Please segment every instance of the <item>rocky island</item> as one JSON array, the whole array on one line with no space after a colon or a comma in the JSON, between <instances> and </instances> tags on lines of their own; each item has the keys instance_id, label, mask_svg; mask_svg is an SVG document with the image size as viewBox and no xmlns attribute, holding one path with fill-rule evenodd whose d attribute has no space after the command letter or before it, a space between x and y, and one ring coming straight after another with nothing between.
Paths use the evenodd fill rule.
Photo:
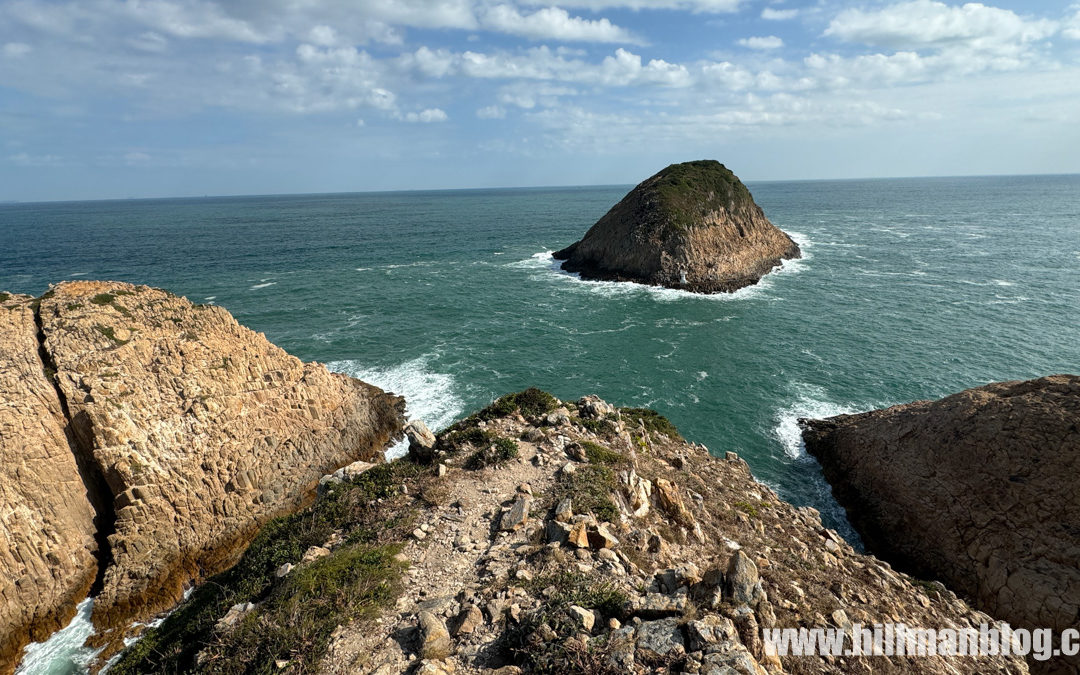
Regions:
<instances>
[{"instance_id":1,"label":"rocky island","mask_svg":"<svg viewBox=\"0 0 1080 675\"><path fill-rule=\"evenodd\" d=\"M44 638L72 617L76 604L90 593L95 599L93 616L99 644L118 645L128 626L174 606L188 588L234 564L263 523L310 503L320 477L359 460L380 461L382 449L402 432L404 403L400 398L316 364L301 362L236 321L221 307L195 305L162 290L113 282L71 282L57 285L39 299L0 293L0 635L0 672L12 672L23 644Z\"/></svg>"},{"instance_id":2,"label":"rocky island","mask_svg":"<svg viewBox=\"0 0 1080 675\"><path fill-rule=\"evenodd\" d=\"M713 159L671 165L639 184L590 228L581 240L553 254L566 271L578 273L583 279L629 281L702 293L731 292L755 283L784 260L801 257L800 246L768 220L744 184L728 168Z\"/></svg>"},{"instance_id":3,"label":"rocky island","mask_svg":"<svg viewBox=\"0 0 1080 675\"><path fill-rule=\"evenodd\" d=\"M1016 627L1063 629L1080 627L1080 491L1076 478L1080 471L1080 376L1058 375L1033 380L996 383L964 391L936 401L922 401L859 414L803 421L806 449L819 460L836 497L872 552L907 572L926 578L940 579L979 608ZM1033 673L1076 673L1080 660L1073 657L1031 663Z\"/></svg>"}]
</instances>

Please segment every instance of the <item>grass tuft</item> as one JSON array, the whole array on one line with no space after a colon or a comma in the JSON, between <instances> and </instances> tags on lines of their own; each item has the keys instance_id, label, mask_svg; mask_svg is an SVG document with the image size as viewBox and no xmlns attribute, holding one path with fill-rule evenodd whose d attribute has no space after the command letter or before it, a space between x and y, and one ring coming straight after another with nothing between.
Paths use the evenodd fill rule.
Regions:
<instances>
[{"instance_id":1,"label":"grass tuft","mask_svg":"<svg viewBox=\"0 0 1080 675\"><path fill-rule=\"evenodd\" d=\"M647 431L654 432L666 435L675 440L683 440L677 428L665 417L653 410L645 408L622 408L620 411L624 418L631 421L630 426L637 426L637 422L641 422Z\"/></svg>"}]
</instances>

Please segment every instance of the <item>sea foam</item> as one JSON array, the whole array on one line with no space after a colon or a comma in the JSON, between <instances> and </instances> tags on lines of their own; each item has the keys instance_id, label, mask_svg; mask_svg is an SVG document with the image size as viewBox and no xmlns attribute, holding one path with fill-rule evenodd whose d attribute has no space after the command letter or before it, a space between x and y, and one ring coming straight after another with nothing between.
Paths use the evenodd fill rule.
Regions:
<instances>
[{"instance_id":1,"label":"sea foam","mask_svg":"<svg viewBox=\"0 0 1080 675\"><path fill-rule=\"evenodd\" d=\"M787 405L777 410L773 417L775 424L770 433L780 443L787 458L798 459L806 456L805 447L797 420L801 418L819 419L844 414L850 414L881 406L860 406L832 402L824 387L795 381L791 386L795 398Z\"/></svg>"},{"instance_id":2,"label":"sea foam","mask_svg":"<svg viewBox=\"0 0 1080 675\"><path fill-rule=\"evenodd\" d=\"M65 675L88 672L89 665L101 650L82 646L95 631L91 619L94 599L87 598L78 605L76 613L67 626L55 632L45 641L28 645L25 649L21 663L15 671L16 675Z\"/></svg>"},{"instance_id":3,"label":"sea foam","mask_svg":"<svg viewBox=\"0 0 1080 675\"><path fill-rule=\"evenodd\" d=\"M426 354L416 358L387 368L371 367L354 360L341 360L328 363L327 367L332 371L339 372L364 381L388 391L405 397L407 406L406 415L408 419L421 419L432 431L437 431L451 424L464 410L464 402L455 393L457 385L452 375L432 371L429 364L438 359L439 354ZM386 457L390 459L402 456L408 450L408 442L404 440L387 450Z\"/></svg>"}]
</instances>

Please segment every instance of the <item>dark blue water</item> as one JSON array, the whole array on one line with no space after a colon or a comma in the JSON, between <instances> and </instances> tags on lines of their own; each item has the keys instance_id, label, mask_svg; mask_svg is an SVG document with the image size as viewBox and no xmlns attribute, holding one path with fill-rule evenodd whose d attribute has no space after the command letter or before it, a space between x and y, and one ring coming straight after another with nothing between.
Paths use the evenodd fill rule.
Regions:
<instances>
[{"instance_id":1,"label":"dark blue water","mask_svg":"<svg viewBox=\"0 0 1080 675\"><path fill-rule=\"evenodd\" d=\"M629 284L585 282L553 270L548 252L574 241L628 189L623 187L362 194L0 205L0 290L41 294L52 281L76 278L117 279L163 287L196 301L221 303L243 322L303 359L317 360L407 395L411 411L437 428L511 390L536 385L568 399L592 392L618 404L656 407L689 437L716 452L735 450L748 460L756 475L793 502L819 507L829 521L847 531L814 465L800 449L795 418L861 410L945 394L987 382L1080 370L1080 176L763 183L749 186L771 220L800 240L807 256L735 295L705 297Z\"/></svg>"}]
</instances>

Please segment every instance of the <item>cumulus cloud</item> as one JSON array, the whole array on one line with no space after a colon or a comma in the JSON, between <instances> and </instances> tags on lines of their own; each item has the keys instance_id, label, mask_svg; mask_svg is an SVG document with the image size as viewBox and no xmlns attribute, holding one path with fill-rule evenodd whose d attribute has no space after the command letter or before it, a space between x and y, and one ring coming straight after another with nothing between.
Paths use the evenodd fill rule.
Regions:
<instances>
[{"instance_id":1,"label":"cumulus cloud","mask_svg":"<svg viewBox=\"0 0 1080 675\"><path fill-rule=\"evenodd\" d=\"M1015 46L1046 38L1057 30L1056 22L1045 19L1027 19L1011 11L972 2L955 8L935 0L913 0L887 6L879 10L848 9L841 12L831 21L824 34L844 41L895 49L943 48L961 45L975 49L991 51L1012 50Z\"/></svg>"},{"instance_id":2,"label":"cumulus cloud","mask_svg":"<svg viewBox=\"0 0 1080 675\"><path fill-rule=\"evenodd\" d=\"M772 21L789 20L795 18L799 13L799 9L777 9L769 7L762 9L761 18L765 20L774 20Z\"/></svg>"},{"instance_id":3,"label":"cumulus cloud","mask_svg":"<svg viewBox=\"0 0 1080 675\"><path fill-rule=\"evenodd\" d=\"M784 45L783 40L778 36L756 36L737 40L737 44L751 49L760 50L768 50L780 48Z\"/></svg>"},{"instance_id":4,"label":"cumulus cloud","mask_svg":"<svg viewBox=\"0 0 1080 675\"><path fill-rule=\"evenodd\" d=\"M537 40L548 39L564 41L607 42L620 42L627 43L640 41L628 31L611 23L608 19L587 20L580 17L572 17L566 10L555 7L547 7L530 14L523 15L513 6L503 4L494 7L487 11L483 19L484 28Z\"/></svg>"},{"instance_id":5,"label":"cumulus cloud","mask_svg":"<svg viewBox=\"0 0 1080 675\"><path fill-rule=\"evenodd\" d=\"M481 119L504 119L507 113L506 109L497 105L493 105L480 108L476 112L476 116Z\"/></svg>"},{"instance_id":6,"label":"cumulus cloud","mask_svg":"<svg viewBox=\"0 0 1080 675\"><path fill-rule=\"evenodd\" d=\"M447 113L439 108L431 108L416 112L412 112L396 115L400 120L411 123L433 123L446 121L448 117Z\"/></svg>"}]
</instances>

